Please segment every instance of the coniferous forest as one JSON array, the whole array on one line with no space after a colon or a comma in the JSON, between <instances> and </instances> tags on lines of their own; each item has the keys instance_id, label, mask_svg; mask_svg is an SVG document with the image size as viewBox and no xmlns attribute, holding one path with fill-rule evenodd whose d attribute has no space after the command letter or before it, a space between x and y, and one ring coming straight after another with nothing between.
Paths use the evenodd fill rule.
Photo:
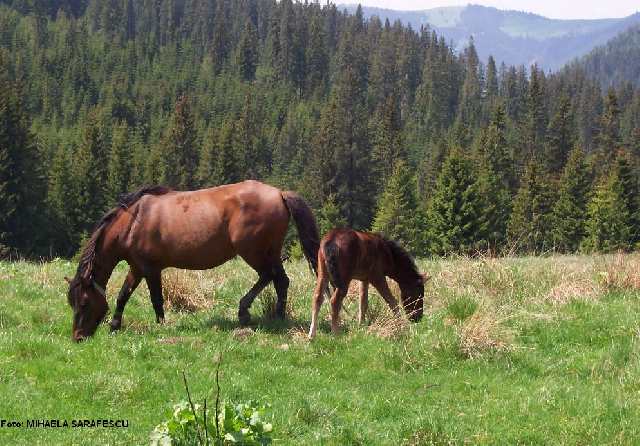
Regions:
<instances>
[{"instance_id":1,"label":"coniferous forest","mask_svg":"<svg viewBox=\"0 0 640 446\"><path fill-rule=\"evenodd\" d=\"M314 210L322 232L338 225L376 231L399 239L417 256L485 252L500 254L599 252L635 249L639 240L638 178L640 154L640 92L630 80L606 88L586 77L577 64L553 74L537 66L506 66L495 59L479 60L473 41L460 53L427 26L414 29L408 24L364 20L360 8L352 16L330 4L267 0L1 0L0 5L0 248L2 256L73 256L99 218L116 203L119 195L144 184L162 184L181 190L210 187L251 178L300 193Z\"/></svg>"}]
</instances>

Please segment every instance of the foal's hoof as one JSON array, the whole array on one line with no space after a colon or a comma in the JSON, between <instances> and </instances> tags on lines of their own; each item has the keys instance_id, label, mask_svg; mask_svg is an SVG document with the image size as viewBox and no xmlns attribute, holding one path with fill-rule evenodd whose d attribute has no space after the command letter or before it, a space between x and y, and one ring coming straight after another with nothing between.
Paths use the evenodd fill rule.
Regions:
<instances>
[{"instance_id":1,"label":"foal's hoof","mask_svg":"<svg viewBox=\"0 0 640 446\"><path fill-rule=\"evenodd\" d=\"M122 324L118 323L111 322L110 327L110 332L112 333L116 331L120 330Z\"/></svg>"}]
</instances>

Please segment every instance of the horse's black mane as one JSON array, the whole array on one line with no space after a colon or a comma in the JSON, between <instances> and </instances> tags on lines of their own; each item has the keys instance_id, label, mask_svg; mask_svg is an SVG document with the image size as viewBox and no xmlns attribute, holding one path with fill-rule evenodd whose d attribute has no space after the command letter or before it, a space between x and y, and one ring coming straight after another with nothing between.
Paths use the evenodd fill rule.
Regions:
<instances>
[{"instance_id":1,"label":"horse's black mane","mask_svg":"<svg viewBox=\"0 0 640 446\"><path fill-rule=\"evenodd\" d=\"M84 247L77 271L76 277L80 276L89 277L94 266L96 254L96 247L98 240L108 225L121 210L126 210L138 201L143 195L163 195L172 190L165 186L155 185L150 186L143 186L128 194L120 196L116 205L99 220L90 238Z\"/></svg>"},{"instance_id":2,"label":"horse's black mane","mask_svg":"<svg viewBox=\"0 0 640 446\"><path fill-rule=\"evenodd\" d=\"M381 239L385 242L391 252L393 259L394 263L403 269L407 270L413 273L418 277L420 273L416 265L413 257L399 242L392 238L383 236L380 235Z\"/></svg>"}]
</instances>

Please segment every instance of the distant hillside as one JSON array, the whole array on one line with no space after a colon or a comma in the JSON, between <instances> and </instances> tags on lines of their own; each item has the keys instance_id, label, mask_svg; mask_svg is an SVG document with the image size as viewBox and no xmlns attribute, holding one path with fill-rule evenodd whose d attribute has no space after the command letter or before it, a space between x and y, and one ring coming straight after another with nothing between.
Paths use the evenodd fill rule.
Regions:
<instances>
[{"instance_id":1,"label":"distant hillside","mask_svg":"<svg viewBox=\"0 0 640 446\"><path fill-rule=\"evenodd\" d=\"M588 54L570 64L569 68L577 66L582 69L586 77L598 80L604 88L611 85L616 86L624 82L631 82L634 87L640 86L640 29L637 23L605 44L594 49Z\"/></svg>"},{"instance_id":2,"label":"distant hillside","mask_svg":"<svg viewBox=\"0 0 640 446\"><path fill-rule=\"evenodd\" d=\"M619 33L640 22L640 13L618 19L580 20L563 20L549 19L535 14L516 11L504 11L493 8L476 5L469 5L465 7L449 7L409 12L367 7L362 8L365 17L378 16L383 21L387 18L392 22L399 20L406 24L410 23L414 29L427 24L448 41L453 41L458 50L466 46L469 36L473 36L479 56L484 62L491 54L499 64L502 60L508 65L529 65L536 63L545 71L555 71L561 69L566 63L586 54L597 46L603 45ZM342 6L351 12L355 11L356 6L352 5Z\"/></svg>"}]
</instances>

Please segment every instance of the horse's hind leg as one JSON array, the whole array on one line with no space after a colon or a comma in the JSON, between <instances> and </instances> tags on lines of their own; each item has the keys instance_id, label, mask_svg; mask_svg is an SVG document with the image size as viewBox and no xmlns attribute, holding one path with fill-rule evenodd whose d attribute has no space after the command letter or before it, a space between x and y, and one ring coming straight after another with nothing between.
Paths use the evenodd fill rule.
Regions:
<instances>
[{"instance_id":1,"label":"horse's hind leg","mask_svg":"<svg viewBox=\"0 0 640 446\"><path fill-rule=\"evenodd\" d=\"M164 322L165 317L163 307L163 299L162 290L161 273L157 272L146 276L145 277L150 293L152 303L156 316L156 322L160 323Z\"/></svg>"},{"instance_id":2,"label":"horse's hind leg","mask_svg":"<svg viewBox=\"0 0 640 446\"><path fill-rule=\"evenodd\" d=\"M131 295L141 281L141 274L132 268L130 268L118 296L117 300L116 309L111 322L110 327L112 332L116 330L120 329L124 309Z\"/></svg>"},{"instance_id":3,"label":"horse's hind leg","mask_svg":"<svg viewBox=\"0 0 640 446\"><path fill-rule=\"evenodd\" d=\"M315 338L318 324L318 317L322 304L324 300L324 295L327 289L327 279L324 272L323 268L322 263L318 263L318 278L316 290L314 294L312 308L312 318L309 333L307 338L311 340Z\"/></svg>"},{"instance_id":4,"label":"horse's hind leg","mask_svg":"<svg viewBox=\"0 0 640 446\"><path fill-rule=\"evenodd\" d=\"M243 297L240 301L238 314L239 320L242 325L247 325L250 321L250 315L248 311L256 297L265 287L272 279L271 275L266 273L259 273L259 277L257 282L254 285Z\"/></svg>"},{"instance_id":5,"label":"horse's hind leg","mask_svg":"<svg viewBox=\"0 0 640 446\"><path fill-rule=\"evenodd\" d=\"M368 282L361 280L359 290L359 323L362 324L365 322L365 317L368 307Z\"/></svg>"},{"instance_id":6,"label":"horse's hind leg","mask_svg":"<svg viewBox=\"0 0 640 446\"><path fill-rule=\"evenodd\" d=\"M281 262L273 266L273 281L277 296L277 301L275 311L275 317L279 319L284 319L286 310L287 294L290 281Z\"/></svg>"},{"instance_id":7,"label":"horse's hind leg","mask_svg":"<svg viewBox=\"0 0 640 446\"><path fill-rule=\"evenodd\" d=\"M342 306L342 303L348 291L348 282L345 287L339 288L337 287L330 300L330 311L331 315L332 331L333 336L336 337L339 335L339 313Z\"/></svg>"}]
</instances>

